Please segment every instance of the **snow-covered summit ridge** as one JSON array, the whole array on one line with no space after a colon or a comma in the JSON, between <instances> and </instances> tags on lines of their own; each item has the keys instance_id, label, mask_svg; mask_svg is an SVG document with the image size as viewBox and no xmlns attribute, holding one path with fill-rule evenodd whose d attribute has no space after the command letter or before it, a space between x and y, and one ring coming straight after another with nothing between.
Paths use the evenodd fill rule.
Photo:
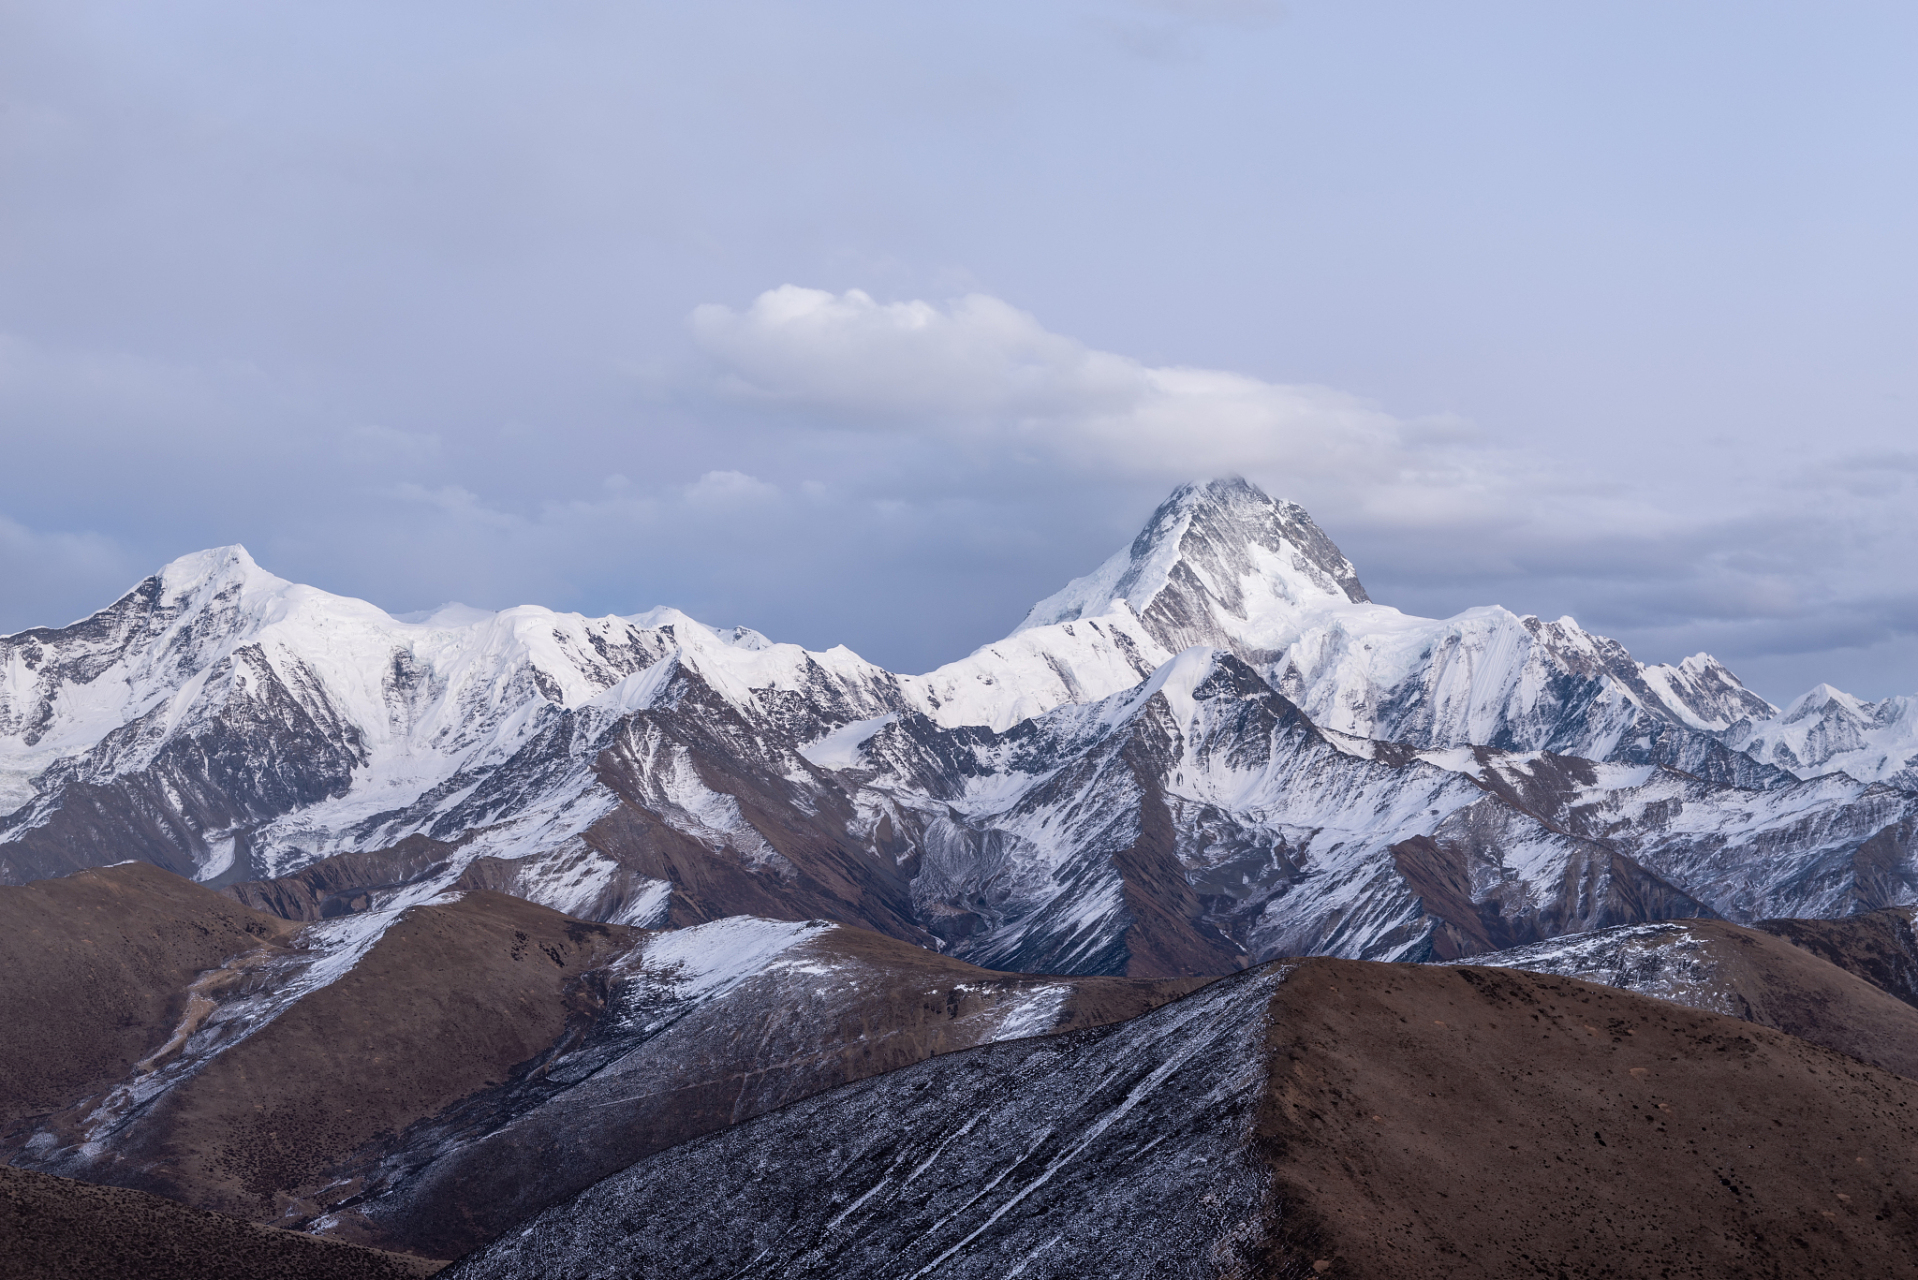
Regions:
<instances>
[{"instance_id":1,"label":"snow-covered summit ridge","mask_svg":"<svg viewBox=\"0 0 1918 1280\"><path fill-rule=\"evenodd\" d=\"M772 642L749 628L713 629L669 607L627 617L590 618L529 605L491 612L449 605L405 621L369 603L286 581L262 569L241 546L181 556L101 611L65 629L36 629L0 639L0 845L48 823L69 787L149 775L161 793L125 804L192 810L170 819L172 844L196 849L190 870L205 877L222 871L240 830L261 855L282 841L305 857L338 851L353 825L467 789L562 716L576 713L595 725L647 708L674 671L685 667L752 718L762 716L761 693L822 697L849 718L898 709L897 680L842 647L816 654Z\"/></svg>"},{"instance_id":2,"label":"snow-covered summit ridge","mask_svg":"<svg viewBox=\"0 0 1918 1280\"><path fill-rule=\"evenodd\" d=\"M1918 696L1891 697L1877 702L1863 700L1821 683L1774 715L1743 720L1726 731L1725 742L1752 757L1804 779L1838 771L1862 782L1882 782L1918 791Z\"/></svg>"},{"instance_id":3,"label":"snow-covered summit ridge","mask_svg":"<svg viewBox=\"0 0 1918 1280\"><path fill-rule=\"evenodd\" d=\"M1109 613L1114 601L1123 600L1134 614L1157 622L1156 631L1193 630L1184 647L1213 639L1217 622L1231 619L1253 634L1285 621L1264 616L1325 601L1364 603L1368 598L1352 565L1298 504L1272 499L1250 482L1237 477L1181 486L1153 514L1135 540L1095 570L1032 607L1018 631Z\"/></svg>"},{"instance_id":4,"label":"snow-covered summit ridge","mask_svg":"<svg viewBox=\"0 0 1918 1280\"><path fill-rule=\"evenodd\" d=\"M162 604L183 604L197 596L213 596L236 590L255 594L278 595L295 585L262 569L243 545L234 544L187 554L168 563L157 575Z\"/></svg>"},{"instance_id":5,"label":"snow-covered summit ridge","mask_svg":"<svg viewBox=\"0 0 1918 1280\"><path fill-rule=\"evenodd\" d=\"M1585 631L1570 617L1547 621L1494 606L1470 609L1444 621L1417 617L1369 600L1350 561L1297 504L1271 498L1250 482L1229 478L1181 487L1155 512L1137 538L1095 570L1034 607L1013 637L990 650L1020 643L1057 647L1060 629L1097 624L1150 637L1148 658L1162 661L1195 644L1226 649L1253 666L1325 728L1360 737L1410 742L1421 747L1488 745L1517 750L1550 750L1599 758L1634 751L1683 755L1707 748L1655 743L1668 727L1696 734L1716 734L1742 719L1770 716L1774 710L1708 654L1673 665L1638 664L1618 643ZM1118 689L1110 683L1086 691L1093 698Z\"/></svg>"}]
</instances>

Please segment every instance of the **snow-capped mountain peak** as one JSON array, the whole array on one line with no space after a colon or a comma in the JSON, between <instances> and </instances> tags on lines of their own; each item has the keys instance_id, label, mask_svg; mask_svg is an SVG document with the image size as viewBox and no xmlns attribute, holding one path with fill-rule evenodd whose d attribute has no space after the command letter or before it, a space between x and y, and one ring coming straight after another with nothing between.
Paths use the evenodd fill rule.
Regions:
<instances>
[{"instance_id":1,"label":"snow-capped mountain peak","mask_svg":"<svg viewBox=\"0 0 1918 1280\"><path fill-rule=\"evenodd\" d=\"M1370 601L1351 563L1300 506L1274 499L1240 478L1181 487L1159 507L1129 546L1033 608L1018 632L994 652L1024 641L1029 646L1074 624L1136 625L1152 642L1141 658L1162 661L1196 644L1226 650L1256 669L1322 727L1349 735L1437 746L1491 745L1514 750L1546 749L1605 760L1616 755L1700 769L1743 785L1761 785L1774 771L1709 758L1724 753L1708 736L1775 710L1707 654L1671 666L1640 665L1619 643L1586 631L1570 616L1548 621L1493 606L1468 609L1447 620L1422 619ZM1082 701L1116 690L1082 680ZM1049 662L1063 644L1047 640Z\"/></svg>"},{"instance_id":2,"label":"snow-capped mountain peak","mask_svg":"<svg viewBox=\"0 0 1918 1280\"><path fill-rule=\"evenodd\" d=\"M1871 703L1822 683L1791 702L1782 712L1742 720L1723 735L1728 745L1802 778L1841 772L1862 782L1883 782L1908 789L1918 789L1918 697L1894 697Z\"/></svg>"},{"instance_id":3,"label":"snow-capped mountain peak","mask_svg":"<svg viewBox=\"0 0 1918 1280\"><path fill-rule=\"evenodd\" d=\"M1094 571L1034 606L1018 630L1105 615L1122 599L1170 653L1198 644L1271 647L1296 630L1300 613L1329 604L1365 603L1368 599L1352 565L1298 504L1275 500L1247 480L1231 478L1180 487L1155 511L1135 540Z\"/></svg>"},{"instance_id":4,"label":"snow-capped mountain peak","mask_svg":"<svg viewBox=\"0 0 1918 1280\"><path fill-rule=\"evenodd\" d=\"M1866 722L1872 718L1873 706L1826 683L1820 683L1793 701L1779 716L1780 723L1795 724L1815 716L1845 715Z\"/></svg>"}]
</instances>

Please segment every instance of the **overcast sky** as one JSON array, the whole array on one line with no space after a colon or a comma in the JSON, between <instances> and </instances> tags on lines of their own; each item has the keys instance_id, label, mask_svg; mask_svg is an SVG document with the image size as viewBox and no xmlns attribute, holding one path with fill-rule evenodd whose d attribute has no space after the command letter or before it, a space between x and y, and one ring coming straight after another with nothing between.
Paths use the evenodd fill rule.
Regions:
<instances>
[{"instance_id":1,"label":"overcast sky","mask_svg":"<svg viewBox=\"0 0 1918 1280\"><path fill-rule=\"evenodd\" d=\"M453 600L628 613L660 603L817 647L842 642L895 669L923 670L1007 632L1030 604L1122 545L1174 483L1234 471L1305 504L1354 560L1375 599L1439 617L1481 603L1578 620L1658 662L1709 649L1779 703L1823 679L1865 696L1918 692L1918 10L1902 3L1093 0L1010 3L271 3L0 1L0 631L75 619L182 552L241 541L273 572L405 612Z\"/></svg>"}]
</instances>

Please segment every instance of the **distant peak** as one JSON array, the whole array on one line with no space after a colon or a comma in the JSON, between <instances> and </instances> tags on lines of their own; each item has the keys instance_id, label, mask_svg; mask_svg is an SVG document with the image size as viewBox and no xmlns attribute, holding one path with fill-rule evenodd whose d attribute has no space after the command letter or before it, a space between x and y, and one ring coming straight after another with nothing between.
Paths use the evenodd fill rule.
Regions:
<instances>
[{"instance_id":1,"label":"distant peak","mask_svg":"<svg viewBox=\"0 0 1918 1280\"><path fill-rule=\"evenodd\" d=\"M1310 523L1310 517L1300 505L1287 500L1273 498L1256 484L1240 476L1230 476L1180 485L1160 504L1141 533L1140 538L1148 536L1154 528L1185 515L1208 515L1216 520L1262 522L1276 514Z\"/></svg>"},{"instance_id":2,"label":"distant peak","mask_svg":"<svg viewBox=\"0 0 1918 1280\"><path fill-rule=\"evenodd\" d=\"M482 609L456 602L447 602L435 608L389 615L396 621L409 624L423 624L441 628L457 629L487 621L497 616L494 611Z\"/></svg>"},{"instance_id":3,"label":"distant peak","mask_svg":"<svg viewBox=\"0 0 1918 1280\"><path fill-rule=\"evenodd\" d=\"M1865 714L1868 710L1867 703L1826 683L1820 683L1791 703L1783 714L1784 721L1790 723L1829 710L1833 705L1855 714Z\"/></svg>"},{"instance_id":4,"label":"distant peak","mask_svg":"<svg viewBox=\"0 0 1918 1280\"><path fill-rule=\"evenodd\" d=\"M1271 504L1274 500L1255 484L1241 476L1233 475L1184 484L1175 489L1162 506L1187 505L1205 502L1219 504L1244 503Z\"/></svg>"},{"instance_id":5,"label":"distant peak","mask_svg":"<svg viewBox=\"0 0 1918 1280\"><path fill-rule=\"evenodd\" d=\"M1285 630L1297 608L1369 602L1352 565L1300 505L1271 497L1246 478L1230 476L1180 486L1155 510L1129 546L1032 609L1019 630L1102 615L1122 600L1174 653L1196 643L1229 646L1240 640L1257 647L1269 633Z\"/></svg>"},{"instance_id":6,"label":"distant peak","mask_svg":"<svg viewBox=\"0 0 1918 1280\"><path fill-rule=\"evenodd\" d=\"M187 597L216 595L232 587L247 588L276 589L291 585L260 567L244 546L237 544L208 549L182 556L164 566L158 575L164 599L177 601Z\"/></svg>"}]
</instances>

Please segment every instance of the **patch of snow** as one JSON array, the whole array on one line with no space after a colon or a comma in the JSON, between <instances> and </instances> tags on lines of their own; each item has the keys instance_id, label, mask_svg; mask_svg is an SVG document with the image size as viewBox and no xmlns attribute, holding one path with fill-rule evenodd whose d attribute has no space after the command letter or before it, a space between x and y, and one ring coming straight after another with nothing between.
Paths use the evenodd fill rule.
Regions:
<instances>
[{"instance_id":1,"label":"patch of snow","mask_svg":"<svg viewBox=\"0 0 1918 1280\"><path fill-rule=\"evenodd\" d=\"M1064 983L1037 988L1025 993L1007 1007L992 1038L996 1040L1006 1040L1047 1034L1053 1030L1074 990Z\"/></svg>"},{"instance_id":2,"label":"patch of snow","mask_svg":"<svg viewBox=\"0 0 1918 1280\"><path fill-rule=\"evenodd\" d=\"M884 727L897 721L896 712L853 722L831 732L801 748L800 755L819 767L838 770L858 767L862 762L862 750L866 743Z\"/></svg>"},{"instance_id":3,"label":"patch of snow","mask_svg":"<svg viewBox=\"0 0 1918 1280\"><path fill-rule=\"evenodd\" d=\"M627 909L611 922L647 929L657 929L665 927L674 885L669 880L649 880Z\"/></svg>"},{"instance_id":4,"label":"patch of snow","mask_svg":"<svg viewBox=\"0 0 1918 1280\"><path fill-rule=\"evenodd\" d=\"M700 1000L711 998L747 977L763 971L795 947L839 927L828 923L775 921L739 915L656 935L637 953L635 970L669 987L679 999Z\"/></svg>"}]
</instances>

